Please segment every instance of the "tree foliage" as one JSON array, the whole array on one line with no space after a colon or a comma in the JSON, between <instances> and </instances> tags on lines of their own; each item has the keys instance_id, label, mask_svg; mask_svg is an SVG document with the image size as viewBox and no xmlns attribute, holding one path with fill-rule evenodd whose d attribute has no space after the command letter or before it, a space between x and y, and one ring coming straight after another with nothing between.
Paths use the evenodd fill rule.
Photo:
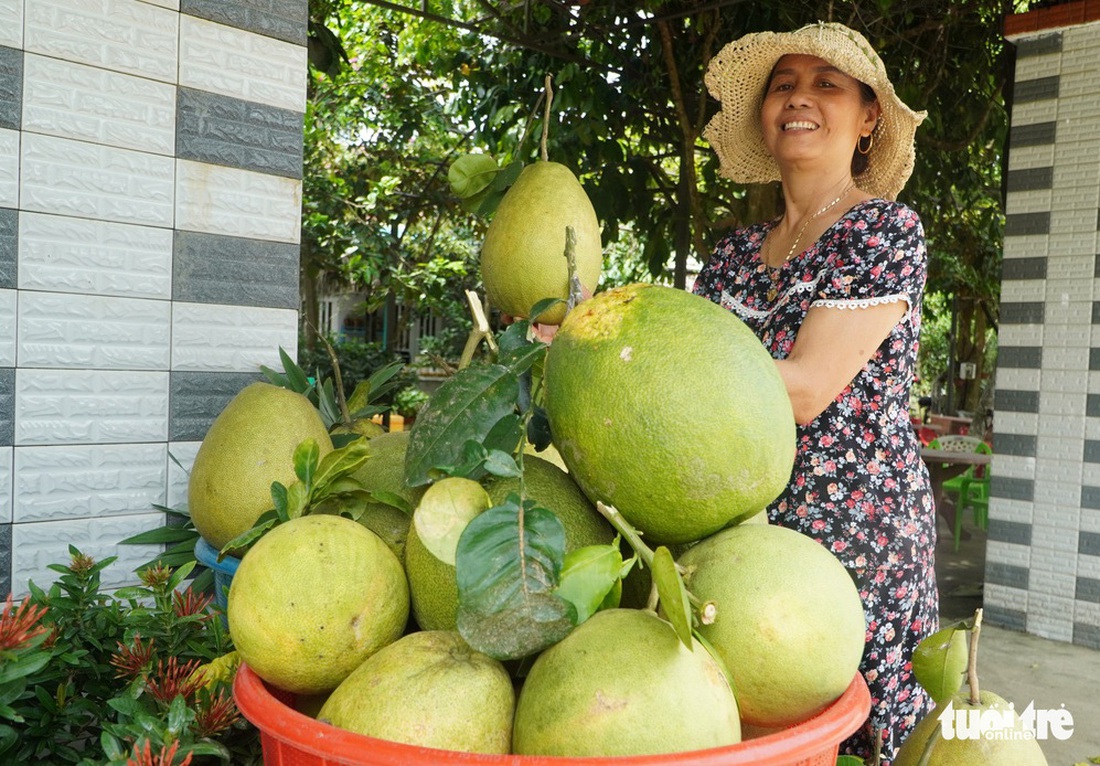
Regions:
<instances>
[{"instance_id":1,"label":"tree foliage","mask_svg":"<svg viewBox=\"0 0 1100 766\"><path fill-rule=\"evenodd\" d=\"M819 20L838 20L862 31L881 53L903 100L930 115L917 134L917 168L901 197L923 216L930 250L930 291L950 294L959 314L956 357L983 366L988 331L996 326L1003 221L1002 174L1007 124L1004 91L1011 79L1012 47L1000 38L1004 14L1014 11L1012 0L828 0L764 2L757 0L414 0L322 0L311 5L316 28L326 27L352 56L334 77L314 72L308 155L310 165L327 171L307 181L307 230L317 270L375 285L424 283L418 278L400 281L436 256L471 267L484 221L458 210L446 187L445 168L456 155L483 150L502 164L535 160L543 124L544 78L551 75L554 94L547 131L549 157L570 167L582 181L604 226L605 247L616 256L610 274L629 280L641 274L681 286L727 227L776 214L782 202L776 185L742 187L718 177L716 157L700 136L719 105L706 92L702 77L711 58L729 41L750 31L792 28ZM335 124L346 128L341 135L318 135Z\"/></svg>"}]
</instances>

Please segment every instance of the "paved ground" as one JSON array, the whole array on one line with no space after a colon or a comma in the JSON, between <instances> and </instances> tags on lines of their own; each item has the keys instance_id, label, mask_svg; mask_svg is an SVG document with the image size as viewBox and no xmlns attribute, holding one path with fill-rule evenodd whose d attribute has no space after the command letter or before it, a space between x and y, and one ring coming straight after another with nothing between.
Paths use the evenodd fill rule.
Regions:
<instances>
[{"instance_id":1,"label":"paved ground","mask_svg":"<svg viewBox=\"0 0 1100 766\"><path fill-rule=\"evenodd\" d=\"M1019 711L1033 701L1035 710L1064 708L1074 714L1074 734L1066 740L1049 739L1040 743L1050 766L1074 766L1100 756L1100 651L1062 642L1053 641L987 624L980 631L978 663L981 686L1014 703ZM985 535L979 530L971 529L971 538L963 541L958 554L953 551L951 533L941 521L941 540L937 553L937 577L941 594L941 619L945 622L969 616L980 606L985 556Z\"/></svg>"}]
</instances>

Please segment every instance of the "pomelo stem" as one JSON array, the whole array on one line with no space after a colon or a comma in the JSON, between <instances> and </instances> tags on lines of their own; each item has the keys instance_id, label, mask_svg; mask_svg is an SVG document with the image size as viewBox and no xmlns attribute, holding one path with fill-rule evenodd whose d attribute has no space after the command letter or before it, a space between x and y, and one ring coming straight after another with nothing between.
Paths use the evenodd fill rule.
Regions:
<instances>
[{"instance_id":1,"label":"pomelo stem","mask_svg":"<svg viewBox=\"0 0 1100 766\"><path fill-rule=\"evenodd\" d=\"M548 153L547 144L551 105L553 98L552 77L548 72L544 79L544 88L546 97L544 107L544 121L542 127L542 131L540 145L540 156L543 161L548 161Z\"/></svg>"},{"instance_id":2,"label":"pomelo stem","mask_svg":"<svg viewBox=\"0 0 1100 766\"><path fill-rule=\"evenodd\" d=\"M975 612L969 647L968 668L968 682L970 693L969 701L975 705L980 704L980 691L976 665L978 644L981 626L983 609L979 607Z\"/></svg>"},{"instance_id":3,"label":"pomelo stem","mask_svg":"<svg viewBox=\"0 0 1100 766\"><path fill-rule=\"evenodd\" d=\"M566 243L564 251L564 255L567 261L567 267L569 292L566 304L568 313L578 304L584 300L583 286L577 276L577 271L575 250L576 246L576 236L574 228L570 225L566 227Z\"/></svg>"},{"instance_id":4,"label":"pomelo stem","mask_svg":"<svg viewBox=\"0 0 1100 766\"><path fill-rule=\"evenodd\" d=\"M484 339L494 353L497 351L497 346L486 317L486 313L481 301L475 291L467 290L465 294L470 307L473 320L473 326L466 342L458 367L460 369L467 367L472 361L478 345Z\"/></svg>"}]
</instances>

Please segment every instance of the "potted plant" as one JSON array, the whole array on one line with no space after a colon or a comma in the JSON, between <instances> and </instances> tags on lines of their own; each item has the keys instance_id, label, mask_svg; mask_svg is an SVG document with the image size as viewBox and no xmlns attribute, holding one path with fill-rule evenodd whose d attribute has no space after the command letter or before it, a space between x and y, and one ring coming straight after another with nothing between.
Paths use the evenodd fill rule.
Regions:
<instances>
[{"instance_id":1,"label":"potted plant","mask_svg":"<svg viewBox=\"0 0 1100 766\"><path fill-rule=\"evenodd\" d=\"M420 411L430 398L428 394L415 386L409 386L398 391L394 398L393 410L403 418L406 429L412 425Z\"/></svg>"}]
</instances>

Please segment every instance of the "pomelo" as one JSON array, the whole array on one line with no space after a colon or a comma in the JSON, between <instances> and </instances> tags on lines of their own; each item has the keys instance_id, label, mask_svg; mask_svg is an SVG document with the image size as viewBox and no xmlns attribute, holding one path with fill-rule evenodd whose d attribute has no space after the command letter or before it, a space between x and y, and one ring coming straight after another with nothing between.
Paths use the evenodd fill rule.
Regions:
<instances>
[{"instance_id":1,"label":"pomelo","mask_svg":"<svg viewBox=\"0 0 1100 766\"><path fill-rule=\"evenodd\" d=\"M939 703L933 712L925 716L910 733L893 762L894 766L1008 766L1047 766L1047 761L1036 739L1026 731L1018 714L1003 698L991 692L982 690L979 695L980 703L974 704L969 701L969 692L962 691ZM932 753L927 761L921 761L928 746ZM952 733L950 740L944 736L945 725Z\"/></svg>"},{"instance_id":2,"label":"pomelo","mask_svg":"<svg viewBox=\"0 0 1100 766\"><path fill-rule=\"evenodd\" d=\"M472 753L505 754L509 753L515 696L511 678L499 662L470 648L457 633L449 631L420 631L404 636L367 659L330 695L317 717L339 727L369 736L406 744Z\"/></svg>"},{"instance_id":3,"label":"pomelo","mask_svg":"<svg viewBox=\"0 0 1100 766\"><path fill-rule=\"evenodd\" d=\"M304 395L264 382L255 382L245 387L223 408L206 433L191 468L188 486L188 509L197 532L213 547L220 550L231 540L251 528L260 514L274 507L270 486L276 481L288 486L296 481L293 459L294 449L305 439L312 438L317 442L321 457L333 450L331 439L317 410Z\"/></svg>"},{"instance_id":4,"label":"pomelo","mask_svg":"<svg viewBox=\"0 0 1100 766\"><path fill-rule=\"evenodd\" d=\"M675 288L650 284L635 284L602 292L570 312L550 345L545 362L546 407L554 442L574 479L590 499L615 506L625 519L643 532L650 543L680 543L700 539L745 516L754 515L780 494L789 480L795 453L795 425L789 397L774 362L755 335L734 314L703 298Z\"/></svg>"},{"instance_id":5,"label":"pomelo","mask_svg":"<svg viewBox=\"0 0 1100 766\"><path fill-rule=\"evenodd\" d=\"M313 694L333 689L366 658L402 635L409 615L408 586L400 561L377 535L348 518L323 514L301 516L276 526L261 537L243 557L230 585L227 611L231 636L238 654L261 678L277 687L294 693Z\"/></svg>"},{"instance_id":6,"label":"pomelo","mask_svg":"<svg viewBox=\"0 0 1100 766\"><path fill-rule=\"evenodd\" d=\"M458 595L455 563L458 541L469 522L491 506L489 496L479 482L459 477L448 477L437 481L428 488L414 512L405 551L404 561L409 584L413 615L422 630L455 630L457 626Z\"/></svg>"},{"instance_id":7,"label":"pomelo","mask_svg":"<svg viewBox=\"0 0 1100 766\"><path fill-rule=\"evenodd\" d=\"M602 268L602 247L600 225L591 202L574 174L562 164L548 161L538 161L526 166L501 200L486 233L480 257L480 271L490 304L511 316L526 317L536 303L547 298L568 298L568 262L565 257L566 228L572 226L575 234L576 276L589 292L595 291ZM557 304L536 318L540 322L558 324L565 315L565 304Z\"/></svg>"},{"instance_id":8,"label":"pomelo","mask_svg":"<svg viewBox=\"0 0 1100 766\"><path fill-rule=\"evenodd\" d=\"M598 612L536 658L519 694L513 731L513 750L516 754L579 757L604 757L677 752L730 745L740 741L740 725L735 697L718 662L695 640L690 650L680 641L671 625L651 612L633 609L611 609Z\"/></svg>"},{"instance_id":9,"label":"pomelo","mask_svg":"<svg viewBox=\"0 0 1100 766\"><path fill-rule=\"evenodd\" d=\"M400 560L404 561L404 551L411 521L411 510L415 508L427 487L409 487L405 481L404 470L405 457L409 440L409 431L398 431L379 434L370 438L370 458L352 476L367 493L376 492L394 495L402 499L409 509L407 513L384 501L371 499L362 500L360 507L352 509L360 523L380 536L391 548Z\"/></svg>"},{"instance_id":10,"label":"pomelo","mask_svg":"<svg viewBox=\"0 0 1100 766\"><path fill-rule=\"evenodd\" d=\"M725 664L734 680L743 722L754 726L771 728L796 724L822 711L846 690L858 670L866 635L863 605L851 576L835 556L819 543L796 531L774 525L743 524L722 531L691 546L679 556L687 589L703 601L713 601L718 609L714 623L697 628Z\"/></svg>"}]
</instances>

